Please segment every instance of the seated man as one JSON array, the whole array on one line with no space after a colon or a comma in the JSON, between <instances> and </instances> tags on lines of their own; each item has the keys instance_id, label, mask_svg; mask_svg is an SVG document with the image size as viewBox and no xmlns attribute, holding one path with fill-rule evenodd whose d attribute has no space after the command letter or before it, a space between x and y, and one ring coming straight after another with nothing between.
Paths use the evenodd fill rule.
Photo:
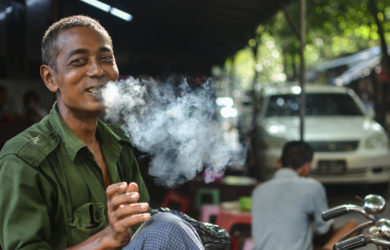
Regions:
<instances>
[{"instance_id":1,"label":"seated man","mask_svg":"<svg viewBox=\"0 0 390 250\"><path fill-rule=\"evenodd\" d=\"M73 249L117 249L123 247L131 249L167 249L204 249L197 233L190 224L169 213L159 213L151 217L149 206L149 196L132 150L131 142L119 126L106 124L98 119L103 107L99 89L109 81L118 79L119 72L115 60L111 38L105 29L94 19L84 16L73 16L59 20L46 31L42 41L42 54L43 64L40 69L41 76L48 89L56 94L57 100L49 114L40 121L7 142L0 153L0 226L0 244L3 249L62 249L71 247ZM138 225L147 221L135 237L131 238Z\"/></svg>"},{"instance_id":2,"label":"seated man","mask_svg":"<svg viewBox=\"0 0 390 250\"><path fill-rule=\"evenodd\" d=\"M282 156L278 161L278 165L279 169L271 180L264 183L256 187L252 194L252 234L254 241L254 249L259 250L283 250L287 249L292 250L308 250L313 248L313 228L316 234L329 237L329 233L332 232L332 225L333 221L324 221L321 216L322 212L328 209L327 200L325 190L321 183L311 178L306 178L309 174L313 155L313 151L308 143L300 141L292 141L287 143L283 148ZM327 249L332 249L333 244L337 242L337 237L343 237L339 233L334 237L323 247ZM348 222L341 231L346 233L358 224L352 222Z\"/></svg>"}]
</instances>

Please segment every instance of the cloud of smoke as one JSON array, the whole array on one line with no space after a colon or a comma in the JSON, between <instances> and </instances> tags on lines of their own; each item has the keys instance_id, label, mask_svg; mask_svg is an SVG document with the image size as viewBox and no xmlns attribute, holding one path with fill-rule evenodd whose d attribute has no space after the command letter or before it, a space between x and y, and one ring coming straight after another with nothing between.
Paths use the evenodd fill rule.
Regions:
<instances>
[{"instance_id":1,"label":"cloud of smoke","mask_svg":"<svg viewBox=\"0 0 390 250\"><path fill-rule=\"evenodd\" d=\"M102 89L102 94L106 108L106 118L111 121L121 123L136 147L151 156L151 162L149 168L149 174L155 177L156 183L168 187L182 184L192 179L203 170L207 173L222 174L233 156L231 147L225 143L222 133L215 118L216 112L212 85L209 81L192 90L184 79L179 86L167 83L161 84L152 79L142 81L134 78L129 78L118 82L110 82ZM206 181L213 181L208 179L206 174Z\"/></svg>"}]
</instances>

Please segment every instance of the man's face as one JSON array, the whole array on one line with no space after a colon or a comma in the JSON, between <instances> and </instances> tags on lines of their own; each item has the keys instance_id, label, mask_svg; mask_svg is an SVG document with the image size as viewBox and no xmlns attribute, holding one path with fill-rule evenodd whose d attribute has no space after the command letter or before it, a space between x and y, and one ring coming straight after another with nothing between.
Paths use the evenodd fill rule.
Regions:
<instances>
[{"instance_id":1,"label":"man's face","mask_svg":"<svg viewBox=\"0 0 390 250\"><path fill-rule=\"evenodd\" d=\"M112 45L109 38L89 27L75 27L60 32L56 41L57 48L59 48L59 53L56 59L56 64L57 70L53 75L53 79L55 88L50 90L57 90L59 106L65 109L66 112L70 112L81 115L96 115L103 109L103 105L99 89L111 80L117 80L119 75L113 52Z\"/></svg>"}]
</instances>

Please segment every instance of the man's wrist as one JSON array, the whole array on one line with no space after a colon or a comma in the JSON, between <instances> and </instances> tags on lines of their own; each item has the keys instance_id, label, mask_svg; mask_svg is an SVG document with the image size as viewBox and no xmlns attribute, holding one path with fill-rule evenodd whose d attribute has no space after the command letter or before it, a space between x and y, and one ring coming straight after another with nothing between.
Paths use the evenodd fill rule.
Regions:
<instances>
[{"instance_id":1,"label":"man's wrist","mask_svg":"<svg viewBox=\"0 0 390 250\"><path fill-rule=\"evenodd\" d=\"M117 249L123 246L123 244L121 244L116 240L114 238L112 230L110 226L107 227L107 228L102 231L103 235L99 245L99 249L102 250L106 250Z\"/></svg>"}]
</instances>

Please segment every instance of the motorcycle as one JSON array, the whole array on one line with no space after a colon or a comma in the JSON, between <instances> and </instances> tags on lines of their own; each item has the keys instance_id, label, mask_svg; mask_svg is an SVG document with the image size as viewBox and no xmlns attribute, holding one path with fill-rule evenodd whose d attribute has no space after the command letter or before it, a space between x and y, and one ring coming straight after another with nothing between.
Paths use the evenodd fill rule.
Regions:
<instances>
[{"instance_id":1,"label":"motorcycle","mask_svg":"<svg viewBox=\"0 0 390 250\"><path fill-rule=\"evenodd\" d=\"M341 238L338 243L334 244L333 250L347 250L360 248L370 244L374 244L380 250L390 249L390 220L386 218L378 218L378 215L384 211L386 205L386 201L381 195L370 194L363 198L363 204L360 206L352 204L345 204L334 207L323 212L322 217L325 221L350 213L356 213L364 216L367 220L357 226ZM368 233L362 233L365 228L369 228ZM360 234L356 236L352 235Z\"/></svg>"}]
</instances>

